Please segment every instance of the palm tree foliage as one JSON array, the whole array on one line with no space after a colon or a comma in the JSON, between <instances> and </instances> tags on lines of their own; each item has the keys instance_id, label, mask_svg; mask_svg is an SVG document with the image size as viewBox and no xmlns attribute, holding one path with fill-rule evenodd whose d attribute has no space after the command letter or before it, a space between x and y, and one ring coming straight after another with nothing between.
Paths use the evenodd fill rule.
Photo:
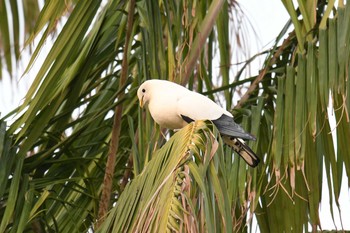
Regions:
<instances>
[{"instance_id":1,"label":"palm tree foliage","mask_svg":"<svg viewBox=\"0 0 350 233\"><path fill-rule=\"evenodd\" d=\"M51 34L56 31L57 22L59 18L66 14L67 12L71 11L74 1L45 1L44 7L46 14L40 14L40 1L36 0L28 0L12 1L0 0L0 66L1 70L0 75L0 81L5 69L11 76L16 74L15 70L21 57L22 48L25 42L28 46L41 31L42 33L41 44Z\"/></svg>"},{"instance_id":2,"label":"palm tree foliage","mask_svg":"<svg viewBox=\"0 0 350 233\"><path fill-rule=\"evenodd\" d=\"M85 232L93 230L101 232L172 232L224 232L247 231L248 220L255 214L260 232L304 231L320 229L319 206L322 199L323 167L325 168L330 200L330 211L333 217L333 199L340 210L339 198L343 173L350 176L350 150L347 142L350 137L348 110L350 106L349 81L350 5L340 1L336 7L333 1L298 1L298 6L292 1L282 0L291 18L276 39L275 45L264 53L268 56L258 76L244 78L241 71L234 79L230 78L232 50L236 45L231 43L230 20L232 9L238 9L235 2L215 1L136 1L95 1L46 1L28 38L30 44L39 31L44 31L28 65L29 70L59 17L69 9L69 16L41 67L21 106L0 121L0 232ZM232 151L222 145L217 131L211 122L198 121L177 132L165 143L164 132L155 125L149 114L140 110L137 103L136 90L142 80L152 78L168 79L183 84L216 100L225 99L226 107L234 113L237 121L258 138L249 144L264 162L256 169L248 168L243 161L232 155ZM105 217L98 214L100 201L106 164L111 151L116 151L112 181L112 198L106 200L109 211ZM12 26L14 34L19 34L16 23L9 25L2 15L1 25L2 39L10 36L2 33ZM239 103L233 108L233 93L242 85L247 87ZM337 127L332 129L327 111L328 105L333 109ZM18 118L8 127L5 121L14 115ZM4 58L9 70L11 58L5 51ZM2 44L3 51L9 50L10 40ZM121 116L113 118L113 113L119 111ZM214 58L219 61L219 72ZM329 132L336 132L334 139Z\"/></svg>"}]
</instances>

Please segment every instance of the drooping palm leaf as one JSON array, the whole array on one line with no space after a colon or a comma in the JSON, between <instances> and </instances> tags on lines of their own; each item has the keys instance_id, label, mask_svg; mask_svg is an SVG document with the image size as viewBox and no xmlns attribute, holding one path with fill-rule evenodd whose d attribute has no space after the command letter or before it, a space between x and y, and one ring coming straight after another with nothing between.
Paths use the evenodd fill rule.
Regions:
<instances>
[{"instance_id":1,"label":"drooping palm leaf","mask_svg":"<svg viewBox=\"0 0 350 233\"><path fill-rule=\"evenodd\" d=\"M12 1L0 0L0 58L0 81L4 70L7 70L11 76L14 74L14 70L20 61L21 57L21 54L24 50L25 45L29 45L33 43L34 38L45 28L41 41L38 46L38 50L33 53L36 54L48 36L56 31L58 21L71 10L72 6L75 1L45 1L44 7L40 12L40 1L36 0ZM30 63L32 63L35 57L34 55L33 58ZM14 75L22 75L16 73ZM5 66L1 64L7 64Z\"/></svg>"}]
</instances>

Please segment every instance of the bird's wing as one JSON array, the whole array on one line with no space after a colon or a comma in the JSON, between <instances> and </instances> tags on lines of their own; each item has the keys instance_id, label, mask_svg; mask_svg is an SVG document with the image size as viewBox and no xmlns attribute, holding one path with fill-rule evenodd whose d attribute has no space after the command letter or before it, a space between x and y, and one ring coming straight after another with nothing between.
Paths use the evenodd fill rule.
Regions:
<instances>
[{"instance_id":1,"label":"bird's wing","mask_svg":"<svg viewBox=\"0 0 350 233\"><path fill-rule=\"evenodd\" d=\"M218 119L223 113L230 114L214 102L205 96L201 95L201 94L190 91L188 91L179 96L177 102L177 107L176 105L178 115L181 116L187 123L191 120L211 120Z\"/></svg>"},{"instance_id":2,"label":"bird's wing","mask_svg":"<svg viewBox=\"0 0 350 233\"><path fill-rule=\"evenodd\" d=\"M228 116L224 114L222 116L215 120L212 120L212 121L218 129L221 134L229 136L243 139L248 140L255 140L255 137L248 133L244 131L244 129L238 124L234 122L233 117Z\"/></svg>"},{"instance_id":3,"label":"bird's wing","mask_svg":"<svg viewBox=\"0 0 350 233\"><path fill-rule=\"evenodd\" d=\"M182 93L178 98L177 105L177 113L182 119L188 123L195 120L211 120L215 125L218 129L221 134L233 137L241 138L247 140L255 140L255 137L244 131L241 126L234 122L232 114L227 111L208 98L200 94L193 92L190 91Z\"/></svg>"}]
</instances>

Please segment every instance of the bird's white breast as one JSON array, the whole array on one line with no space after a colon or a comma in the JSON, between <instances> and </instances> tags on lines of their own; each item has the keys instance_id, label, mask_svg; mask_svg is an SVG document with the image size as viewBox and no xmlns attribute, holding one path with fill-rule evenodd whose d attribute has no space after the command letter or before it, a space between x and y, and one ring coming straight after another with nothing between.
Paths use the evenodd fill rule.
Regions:
<instances>
[{"instance_id":1,"label":"bird's white breast","mask_svg":"<svg viewBox=\"0 0 350 233\"><path fill-rule=\"evenodd\" d=\"M160 91L156 94L160 95L156 98L152 98L150 102L148 107L153 119L162 127L172 129L178 129L183 127L187 124L186 123L177 112L177 102L178 98L176 96L175 97L173 92ZM152 101L155 100L157 101Z\"/></svg>"}]
</instances>

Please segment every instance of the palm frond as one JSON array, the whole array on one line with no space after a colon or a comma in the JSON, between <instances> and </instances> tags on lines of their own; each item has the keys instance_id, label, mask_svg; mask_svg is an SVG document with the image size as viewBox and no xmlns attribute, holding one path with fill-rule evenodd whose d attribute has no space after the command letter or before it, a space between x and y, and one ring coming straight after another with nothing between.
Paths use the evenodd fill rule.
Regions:
<instances>
[{"instance_id":1,"label":"palm frond","mask_svg":"<svg viewBox=\"0 0 350 233\"><path fill-rule=\"evenodd\" d=\"M34 42L34 38L45 28L41 41L39 44L38 49L42 46L46 38L51 34L56 31L58 21L72 9L75 1L62 1L58 2L52 1L46 1L43 9L40 9L40 1L36 0L24 0L22 1L1 1L0 4L0 61L0 81L4 70L7 70L10 76L17 75L22 75L14 73L21 59L21 55L23 52L26 45L30 45ZM30 64L34 61L37 55L33 55ZM37 49L33 54L37 54L39 50Z\"/></svg>"},{"instance_id":2,"label":"palm frond","mask_svg":"<svg viewBox=\"0 0 350 233\"><path fill-rule=\"evenodd\" d=\"M217 142L218 133L211 122L206 123L202 121L197 121L189 125L173 135L170 140L157 151L152 159L145 167L142 173L135 177L120 196L117 204L110 212L108 217L98 232L166 232L170 231L189 232L217 231L217 224L221 225L227 232L231 232L233 228L231 220L230 208L224 205L228 198L225 184L220 176L220 156L224 156L221 143ZM201 216L205 216L206 226L199 225ZM210 215L214 212L218 212L218 216Z\"/></svg>"},{"instance_id":3,"label":"palm frond","mask_svg":"<svg viewBox=\"0 0 350 233\"><path fill-rule=\"evenodd\" d=\"M349 84L350 4L340 4L337 8L332 1L318 1L317 6L299 1L298 9L293 1L283 1L291 17L276 39L276 43L270 50L263 52L267 57L260 74L246 79L229 77L232 66L219 66L233 63L226 52L231 47L228 30L230 16L225 12L218 13L217 2L223 11L230 7L221 1L140 1L136 1L132 27L125 31L129 9L128 1L109 0L105 1L72 1L67 19L54 42L23 103L15 112L0 121L0 232L32 231L37 232L86 232L95 228L98 218L99 201L112 134L114 108L121 109L120 128L111 200L106 200L110 211L99 231L126 230L200 232L244 231L252 216L256 216L261 232L308 231L309 223L315 232L323 224L319 218L323 173L325 167L329 195L339 208L339 199L343 174L350 175L350 152L347 141L350 136L348 110L350 105ZM174 134L165 132L155 125L150 115L138 108L135 91L143 79L159 78L186 83L189 88L206 94L219 102L224 99L226 106L231 107L235 89L240 84L250 85L233 111L236 121L258 138L249 144L263 162L257 169L248 168L244 162L234 156L230 148L222 147L217 131L210 122L196 122ZM53 16L57 17L66 9L63 4L46 1L31 39L40 31L45 30L33 54L29 68L54 26ZM332 126L327 110L333 108L337 126ZM7 128L4 121L15 114L19 118ZM128 44L127 70L122 70L126 44ZM223 78L216 81L216 74L220 72ZM214 58L217 53L220 57L217 65ZM130 41L126 40L126 31L130 33ZM286 35L292 25L295 31ZM332 203L330 210L334 215ZM336 138L329 133L335 132Z\"/></svg>"}]
</instances>

